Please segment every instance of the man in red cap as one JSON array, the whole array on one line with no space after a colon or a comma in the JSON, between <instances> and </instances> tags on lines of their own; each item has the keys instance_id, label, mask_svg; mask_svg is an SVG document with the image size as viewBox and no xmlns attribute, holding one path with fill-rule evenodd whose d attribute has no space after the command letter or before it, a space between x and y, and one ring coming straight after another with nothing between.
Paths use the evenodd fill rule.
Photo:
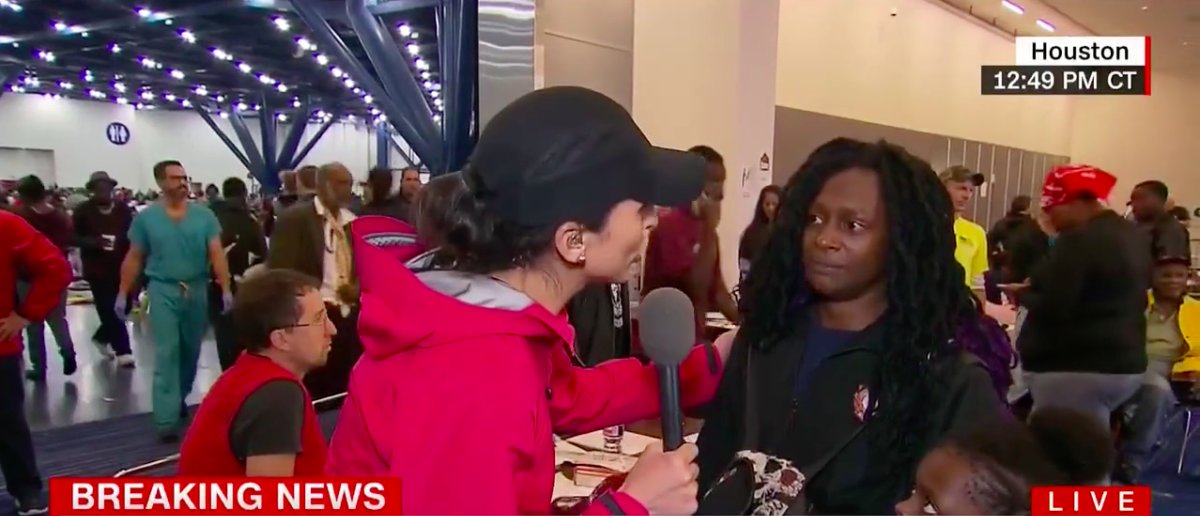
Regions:
<instances>
[{"instance_id":1,"label":"man in red cap","mask_svg":"<svg viewBox=\"0 0 1200 516\"><path fill-rule=\"evenodd\" d=\"M1044 182L1041 205L1057 235L1053 250L1034 272L1021 297L1022 305L1028 308L1028 316L1017 343L1036 410L1046 407L1061 407L1085 411L1107 426L1110 414L1135 394L1148 363L1145 348L1146 254L1134 226L1104 204L1116 182L1115 176L1089 165L1066 165L1053 169Z\"/></svg>"}]
</instances>

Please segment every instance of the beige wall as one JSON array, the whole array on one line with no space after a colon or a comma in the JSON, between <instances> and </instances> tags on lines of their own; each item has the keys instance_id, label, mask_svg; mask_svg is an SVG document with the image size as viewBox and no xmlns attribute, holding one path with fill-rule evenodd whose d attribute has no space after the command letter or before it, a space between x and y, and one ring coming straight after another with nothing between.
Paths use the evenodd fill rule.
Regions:
<instances>
[{"instance_id":1,"label":"beige wall","mask_svg":"<svg viewBox=\"0 0 1200 516\"><path fill-rule=\"evenodd\" d=\"M1161 72L1152 72L1152 94L1147 97L1082 97L1075 100L1070 153L1074 161L1089 163L1110 171L1120 177L1112 201L1122 206L1134 184L1147 179L1158 179L1167 183L1178 203L1193 209L1200 206L1200 167L1197 163L1196 149L1200 148L1200 79L1183 77Z\"/></svg>"},{"instance_id":2,"label":"beige wall","mask_svg":"<svg viewBox=\"0 0 1200 516\"><path fill-rule=\"evenodd\" d=\"M776 102L782 106L902 128L1054 154L1067 154L1070 147L1071 99L1067 97L985 97L980 95L980 66L1011 64L1014 60L1014 42L1007 36L973 21L933 0L862 1L858 0L785 0L781 1Z\"/></svg>"},{"instance_id":3,"label":"beige wall","mask_svg":"<svg viewBox=\"0 0 1200 516\"><path fill-rule=\"evenodd\" d=\"M632 109L633 89L633 0L537 0L537 72L539 76L539 87L567 85L584 86L606 94L619 102L628 109Z\"/></svg>"}]
</instances>

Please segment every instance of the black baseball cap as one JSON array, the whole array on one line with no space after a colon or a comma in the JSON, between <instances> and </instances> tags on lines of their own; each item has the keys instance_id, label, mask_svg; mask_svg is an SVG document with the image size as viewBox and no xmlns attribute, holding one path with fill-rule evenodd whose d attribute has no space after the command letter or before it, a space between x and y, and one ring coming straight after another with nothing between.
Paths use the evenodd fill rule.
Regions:
<instances>
[{"instance_id":1,"label":"black baseball cap","mask_svg":"<svg viewBox=\"0 0 1200 516\"><path fill-rule=\"evenodd\" d=\"M602 220L615 205L625 199L661 206L674 206L684 204L699 197L705 181L706 161L696 154L653 146L624 107L605 95L582 87L564 86L541 89L522 96L498 112L483 129L466 169L467 184L499 217L526 226L554 225L573 220Z\"/></svg>"},{"instance_id":2,"label":"black baseball cap","mask_svg":"<svg viewBox=\"0 0 1200 516\"><path fill-rule=\"evenodd\" d=\"M1191 267L1191 259L1185 256L1176 256L1169 255L1165 256L1161 256L1156 259L1156 265L1166 265L1177 264Z\"/></svg>"}]
</instances>

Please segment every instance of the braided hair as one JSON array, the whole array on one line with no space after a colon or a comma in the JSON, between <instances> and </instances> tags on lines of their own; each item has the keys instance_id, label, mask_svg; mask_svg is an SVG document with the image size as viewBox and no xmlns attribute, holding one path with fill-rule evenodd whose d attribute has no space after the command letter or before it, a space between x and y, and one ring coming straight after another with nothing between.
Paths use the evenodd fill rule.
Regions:
<instances>
[{"instance_id":1,"label":"braided hair","mask_svg":"<svg viewBox=\"0 0 1200 516\"><path fill-rule=\"evenodd\" d=\"M952 341L962 317L978 317L978 308L963 279L965 273L955 260L954 213L950 198L930 165L898 146L886 142L870 143L839 137L817 148L786 184L773 230L748 275L742 306L744 323L738 336L754 348L767 349L781 342L792 330L799 314L814 300L802 264L802 239L811 206L829 178L854 167L877 172L887 217L886 284L888 309L884 313L885 339L873 392L879 393L878 404L867 432L873 456L885 457L890 470L905 475L904 485L911 485L911 476L927 444L927 410L939 392L940 375L934 374L934 366L959 353Z\"/></svg>"}]
</instances>

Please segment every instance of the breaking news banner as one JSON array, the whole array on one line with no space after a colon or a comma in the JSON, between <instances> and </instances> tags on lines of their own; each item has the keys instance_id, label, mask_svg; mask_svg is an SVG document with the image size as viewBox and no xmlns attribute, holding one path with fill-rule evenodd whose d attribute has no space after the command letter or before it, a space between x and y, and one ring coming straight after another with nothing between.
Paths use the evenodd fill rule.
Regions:
<instances>
[{"instance_id":1,"label":"breaking news banner","mask_svg":"<svg viewBox=\"0 0 1200 516\"><path fill-rule=\"evenodd\" d=\"M1099 516L1122 515L1151 516L1151 489L1147 486L1033 486L1031 493L1031 516Z\"/></svg>"},{"instance_id":2,"label":"breaking news banner","mask_svg":"<svg viewBox=\"0 0 1200 516\"><path fill-rule=\"evenodd\" d=\"M258 478L60 478L50 478L50 498L49 513L54 516L119 516L184 515L229 516L239 515L322 516L401 515L401 483L397 478L335 479Z\"/></svg>"},{"instance_id":3,"label":"breaking news banner","mask_svg":"<svg viewBox=\"0 0 1200 516\"><path fill-rule=\"evenodd\" d=\"M1149 36L1126 37L1061 37L1017 37L1015 66L981 66L981 94L986 95L1151 95L1150 66L1150 40Z\"/></svg>"}]
</instances>

